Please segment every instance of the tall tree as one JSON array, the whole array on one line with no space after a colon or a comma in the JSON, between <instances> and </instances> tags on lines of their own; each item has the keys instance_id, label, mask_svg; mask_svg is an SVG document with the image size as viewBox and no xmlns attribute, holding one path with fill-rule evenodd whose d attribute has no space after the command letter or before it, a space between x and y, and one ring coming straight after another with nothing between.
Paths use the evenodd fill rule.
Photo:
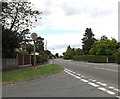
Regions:
<instances>
[{"instance_id":1,"label":"tall tree","mask_svg":"<svg viewBox=\"0 0 120 99\"><path fill-rule=\"evenodd\" d=\"M39 36L36 40L35 44L36 48L36 50L39 54L40 51L44 51L44 41L43 43L44 38L42 38Z\"/></svg>"},{"instance_id":2,"label":"tall tree","mask_svg":"<svg viewBox=\"0 0 120 99\"><path fill-rule=\"evenodd\" d=\"M32 24L34 19L36 21L40 18L39 15L43 12L41 12L37 10L32 10L31 3L32 2L22 2L24 1L15 2L16 0L13 2L2 2L2 24L4 27L5 28L10 29L8 30L18 31L22 31L26 29L27 28L32 28L33 26Z\"/></svg>"},{"instance_id":3,"label":"tall tree","mask_svg":"<svg viewBox=\"0 0 120 99\"><path fill-rule=\"evenodd\" d=\"M2 28L2 57L5 58L15 58L16 57L15 48L19 48L20 46L20 44L18 43L22 42L23 38L21 37L19 33L12 31L11 31L7 29Z\"/></svg>"},{"instance_id":4,"label":"tall tree","mask_svg":"<svg viewBox=\"0 0 120 99\"><path fill-rule=\"evenodd\" d=\"M22 43L23 39L26 43L26 38L24 38L26 33L28 33L29 28L32 28L33 26L33 22L38 20L39 19L39 15L43 12L41 12L37 10L33 10L31 6L31 3L30 2L26 2L18 1L20 2L15 2L17 0L14 0L14 2L6 2L2 2L2 38L3 36L2 43L2 47L3 57L8 58L8 57L10 58L15 57L15 48L19 48L20 47L20 43Z\"/></svg>"},{"instance_id":5,"label":"tall tree","mask_svg":"<svg viewBox=\"0 0 120 99\"><path fill-rule=\"evenodd\" d=\"M84 36L82 40L83 46L82 44L83 50L85 55L89 55L90 54L89 51L94 43L97 41L94 37L94 33L93 35L92 30L91 28L86 28L85 32L83 36Z\"/></svg>"}]
</instances>

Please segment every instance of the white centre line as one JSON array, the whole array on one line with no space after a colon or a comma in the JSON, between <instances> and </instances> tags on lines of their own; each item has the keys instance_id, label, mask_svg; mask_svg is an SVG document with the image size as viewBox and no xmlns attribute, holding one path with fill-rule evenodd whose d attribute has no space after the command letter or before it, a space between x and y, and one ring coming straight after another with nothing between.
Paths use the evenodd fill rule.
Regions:
<instances>
[{"instance_id":1,"label":"white centre line","mask_svg":"<svg viewBox=\"0 0 120 99\"><path fill-rule=\"evenodd\" d=\"M87 79L84 79L84 76L80 76L80 74L77 73L65 68L65 70L64 70L67 73L75 77L75 78L80 79L82 82L87 82L90 85L94 87L97 87L97 89L101 90L102 91L106 92L107 94L114 95L117 93L113 92L114 91L108 90L108 88L118 92L119 91L120 92L120 90L111 86L108 86L107 84L101 82L98 82L96 80L93 79L88 79L88 80ZM105 86L108 86L108 88L104 88ZM100 87L100 85L104 86L104 87ZM119 98L119 96L115 96ZM93 81L93 82L90 82L90 81ZM94 83L93 83L94 82Z\"/></svg>"},{"instance_id":2,"label":"white centre line","mask_svg":"<svg viewBox=\"0 0 120 99\"><path fill-rule=\"evenodd\" d=\"M115 93L109 90L105 91L109 94L114 95Z\"/></svg>"},{"instance_id":3,"label":"white centre line","mask_svg":"<svg viewBox=\"0 0 120 99\"><path fill-rule=\"evenodd\" d=\"M118 72L119 71L115 70L105 68L93 67L96 69L100 69L110 71L114 72Z\"/></svg>"}]
</instances>

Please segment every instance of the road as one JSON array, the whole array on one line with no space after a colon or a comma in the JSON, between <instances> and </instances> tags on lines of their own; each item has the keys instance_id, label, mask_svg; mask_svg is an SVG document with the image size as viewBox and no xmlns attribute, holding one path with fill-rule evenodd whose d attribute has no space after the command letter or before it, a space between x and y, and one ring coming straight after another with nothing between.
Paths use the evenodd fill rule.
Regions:
<instances>
[{"instance_id":1,"label":"road","mask_svg":"<svg viewBox=\"0 0 120 99\"><path fill-rule=\"evenodd\" d=\"M57 59L53 61L55 62L53 63L61 65L66 69L62 72L42 79L39 79L28 82L22 83L14 85L3 87L3 97L118 97L118 92L120 91L118 88L118 66L116 65L111 64L107 65L108 64L87 63L83 62L78 62L67 60L68 61L61 59Z\"/></svg>"}]
</instances>

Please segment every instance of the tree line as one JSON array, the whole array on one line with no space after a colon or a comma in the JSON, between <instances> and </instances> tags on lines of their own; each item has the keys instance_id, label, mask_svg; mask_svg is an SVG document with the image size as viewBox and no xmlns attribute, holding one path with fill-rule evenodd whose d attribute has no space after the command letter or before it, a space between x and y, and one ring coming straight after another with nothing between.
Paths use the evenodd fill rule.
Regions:
<instances>
[{"instance_id":1,"label":"tree line","mask_svg":"<svg viewBox=\"0 0 120 99\"><path fill-rule=\"evenodd\" d=\"M112 55L119 52L119 50L118 50L120 47L120 42L117 42L117 40L113 38L111 39L112 40L108 39L108 37L104 35L103 36L102 35L100 39L97 39L93 36L95 36L93 33L91 28L86 28L84 35L83 33L82 44L82 49L80 48L74 49L76 48L71 48L70 45L68 46L66 52L63 53L64 58L67 59L72 59L74 55Z\"/></svg>"}]
</instances>

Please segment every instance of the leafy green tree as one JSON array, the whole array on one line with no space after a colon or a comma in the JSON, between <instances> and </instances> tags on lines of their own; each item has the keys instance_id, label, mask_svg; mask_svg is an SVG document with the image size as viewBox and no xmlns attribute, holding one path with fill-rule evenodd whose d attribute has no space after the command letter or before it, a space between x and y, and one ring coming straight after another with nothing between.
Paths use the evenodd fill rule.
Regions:
<instances>
[{"instance_id":1,"label":"leafy green tree","mask_svg":"<svg viewBox=\"0 0 120 99\"><path fill-rule=\"evenodd\" d=\"M26 2L21 1L17 2L2 2L2 24L4 27L5 28L9 29L11 32L11 30L16 31L22 31L26 29L27 28L31 28L33 27L32 23L33 25L33 20L35 20L37 23L37 20L41 18L39 16L41 13L43 13L37 10L32 10L31 3L32 2Z\"/></svg>"},{"instance_id":2,"label":"leafy green tree","mask_svg":"<svg viewBox=\"0 0 120 99\"><path fill-rule=\"evenodd\" d=\"M83 46L82 44L83 50L85 55L89 55L90 54L89 51L94 43L97 41L94 37L94 33L93 35L92 30L91 28L86 28L85 33L83 36L84 36L82 40Z\"/></svg>"},{"instance_id":3,"label":"leafy green tree","mask_svg":"<svg viewBox=\"0 0 120 99\"><path fill-rule=\"evenodd\" d=\"M28 44L26 47L26 51L30 52L29 53L30 55L33 50L33 45L32 44Z\"/></svg>"},{"instance_id":4,"label":"leafy green tree","mask_svg":"<svg viewBox=\"0 0 120 99\"><path fill-rule=\"evenodd\" d=\"M40 51L44 51L44 41L43 43L44 38L42 38L39 36L36 40L35 44L36 48L36 50L39 54Z\"/></svg>"},{"instance_id":5,"label":"leafy green tree","mask_svg":"<svg viewBox=\"0 0 120 99\"><path fill-rule=\"evenodd\" d=\"M20 47L20 43L24 42L23 41L23 39L26 43L26 39L24 38L26 33L28 33L28 28L32 28L34 26L32 25L35 19L36 23L39 18L39 15L43 12L41 12L37 10L32 10L31 4L30 2L26 2L18 1L20 2L15 2L17 0L14 0L14 2L6 2L2 2L2 38L3 36L2 43L2 47L3 57L8 58L14 58L16 53L15 52L15 48L19 48Z\"/></svg>"},{"instance_id":6,"label":"leafy green tree","mask_svg":"<svg viewBox=\"0 0 120 99\"><path fill-rule=\"evenodd\" d=\"M83 50L79 48L77 48L76 51L76 55L83 55Z\"/></svg>"},{"instance_id":7,"label":"leafy green tree","mask_svg":"<svg viewBox=\"0 0 120 99\"><path fill-rule=\"evenodd\" d=\"M23 38L21 37L19 33L12 31L11 31L7 29L2 28L2 57L5 58L15 58L16 56L15 48L19 48L20 46L20 42L22 42Z\"/></svg>"},{"instance_id":8,"label":"leafy green tree","mask_svg":"<svg viewBox=\"0 0 120 99\"><path fill-rule=\"evenodd\" d=\"M119 50L117 49L118 45L117 41L113 38L112 39L112 40L108 39L104 40L101 40L97 41L97 43L93 45L91 49L90 48L90 53L96 55L111 55Z\"/></svg>"},{"instance_id":9,"label":"leafy green tree","mask_svg":"<svg viewBox=\"0 0 120 99\"><path fill-rule=\"evenodd\" d=\"M74 48L73 50L70 46L70 44L67 48L66 52L64 53L64 57L62 58L67 59L72 59L72 58L74 55Z\"/></svg>"}]
</instances>

